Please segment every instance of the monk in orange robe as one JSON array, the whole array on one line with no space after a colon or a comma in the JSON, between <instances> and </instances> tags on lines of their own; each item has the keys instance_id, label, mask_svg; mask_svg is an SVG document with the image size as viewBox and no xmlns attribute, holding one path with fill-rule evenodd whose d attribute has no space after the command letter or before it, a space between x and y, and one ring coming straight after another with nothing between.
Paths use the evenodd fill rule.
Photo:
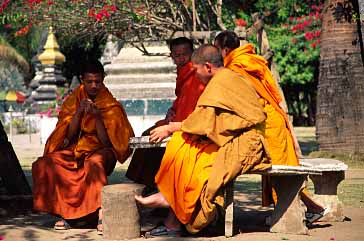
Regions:
<instances>
[{"instance_id":1,"label":"monk in orange robe","mask_svg":"<svg viewBox=\"0 0 364 241\"><path fill-rule=\"evenodd\" d=\"M166 126L156 128L151 134L151 141L159 141L167 137L169 133L174 133L167 145L165 154L155 180L160 192L147 197L135 196L136 200L143 205L154 207L170 207L170 212L163 225L152 230L146 235L157 236L165 235L178 236L181 224L185 226L190 233L197 233L214 220L217 216L217 210L225 204L221 189L225 185L236 178L239 174L254 170L264 170L271 167L270 160L265 148L263 135L265 116L262 106L258 103L258 97L253 87L240 75L223 67L223 60L219 49L211 45L203 45L193 53L192 60L198 76L207 86L199 99L195 110L183 122L171 122Z\"/></svg>"},{"instance_id":2,"label":"monk in orange robe","mask_svg":"<svg viewBox=\"0 0 364 241\"><path fill-rule=\"evenodd\" d=\"M254 87L260 98L259 100L263 107L267 115L265 130L264 136L267 144L268 150L272 160L272 164L277 165L286 165L299 166L298 152L296 146L298 144L293 131L293 128L286 113L280 105L282 98L271 73L268 67L267 61L261 56L255 54L254 47L251 43L240 46L240 42L237 34L232 31L227 30L220 33L215 39L215 44L221 51L224 61L224 66L244 76L246 80L250 82ZM324 211L323 207L313 201L308 195L305 188L301 193L301 197L308 209L309 213L320 213ZM269 198L271 189L264 185L263 188L263 205L268 206L270 202ZM273 188L272 197L275 204L276 202L276 195ZM263 184L268 183L263 178Z\"/></svg>"},{"instance_id":3,"label":"monk in orange robe","mask_svg":"<svg viewBox=\"0 0 364 241\"><path fill-rule=\"evenodd\" d=\"M99 210L101 206L101 188L107 184L107 175L110 175L114 168L117 160L122 163L126 160L130 153L128 146L128 141L130 137L134 136L132 128L126 116L124 109L103 84L104 72L102 64L97 61L90 61L85 66L81 77L82 83L63 103L56 127L48 139L45 146L44 155L36 160L32 166L34 210L46 212L62 217L55 225L55 229L65 229L69 226L66 220L80 218ZM103 228L98 224L99 231ZM101 221L101 211L98 219Z\"/></svg>"},{"instance_id":4,"label":"monk in orange robe","mask_svg":"<svg viewBox=\"0 0 364 241\"><path fill-rule=\"evenodd\" d=\"M175 90L176 98L172 106L168 111L164 120L159 121L152 127L143 133L143 135L150 135L150 131L156 127L166 125L170 122L181 122L194 110L198 99L206 86L196 77L194 69L190 60L193 50L193 44L191 40L184 37L173 39L170 43L171 56L177 67L177 71L176 86ZM135 151L127 172L126 176L133 181L147 185L149 188L155 185L154 179L156 174L158 171L165 149L166 148L155 148L151 149L139 149ZM149 191L148 187L144 192L146 196Z\"/></svg>"}]
</instances>

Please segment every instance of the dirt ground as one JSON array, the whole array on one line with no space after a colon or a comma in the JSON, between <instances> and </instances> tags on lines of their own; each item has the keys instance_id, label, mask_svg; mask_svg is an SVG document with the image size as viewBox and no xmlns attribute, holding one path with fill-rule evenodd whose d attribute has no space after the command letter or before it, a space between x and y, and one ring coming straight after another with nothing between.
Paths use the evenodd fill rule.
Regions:
<instances>
[{"instance_id":1,"label":"dirt ground","mask_svg":"<svg viewBox=\"0 0 364 241\"><path fill-rule=\"evenodd\" d=\"M354 183L361 182L355 194L360 196L359 201L351 202L344 208L346 219L344 222L318 223L309 229L309 235L294 235L273 233L269 233L267 227L264 226L265 217L269 215L272 210L259 207L260 197L260 193L257 189L258 177L251 175L242 178L238 184L239 189L235 194L235 199L236 211L235 215L237 227L234 237L227 239L223 236L203 237L165 238L156 238L152 240L242 240L248 241L271 240L275 241L282 240L313 241L335 240L340 241L357 241L364 240L364 197L364 187L363 183L364 177L364 170L349 170L346 174L346 178L345 182ZM53 230L53 226L55 218L47 214L35 213L30 211L24 214L15 215L10 215L0 207L0 240L19 241L52 241L63 240L74 241L97 240L103 240L102 236L97 235L96 230L92 228L72 229L64 231L57 231ZM32 142L29 141L29 136L25 135L21 136L14 136L12 141L14 149L20 161L28 180L31 181L31 163L38 156L42 154L43 146L39 142L39 136L36 134L31 136ZM125 166L118 166L116 171L110 179L110 183L119 183L123 181L122 176ZM144 223L151 220L157 223L158 219L150 219L146 218ZM145 229L152 224L142 226ZM144 240L144 238L134 239L135 240Z\"/></svg>"}]
</instances>

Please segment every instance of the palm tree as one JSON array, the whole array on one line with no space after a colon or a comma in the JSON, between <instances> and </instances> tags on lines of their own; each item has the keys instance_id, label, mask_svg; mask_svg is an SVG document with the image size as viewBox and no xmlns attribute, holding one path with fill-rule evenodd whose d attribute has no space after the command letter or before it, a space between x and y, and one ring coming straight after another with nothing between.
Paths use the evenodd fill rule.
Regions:
<instances>
[{"instance_id":1,"label":"palm tree","mask_svg":"<svg viewBox=\"0 0 364 241\"><path fill-rule=\"evenodd\" d=\"M15 66L21 71L25 74L29 74L29 65L28 63L23 56L19 54L16 50L7 43L5 39L0 36L0 59L2 62L6 62Z\"/></svg>"},{"instance_id":2,"label":"palm tree","mask_svg":"<svg viewBox=\"0 0 364 241\"><path fill-rule=\"evenodd\" d=\"M364 153L364 118L364 76L362 40L358 30L358 25L352 17L354 9L359 3L355 0L326 0L324 8L321 39L320 70L316 122L316 132L320 150L353 153Z\"/></svg>"}]
</instances>

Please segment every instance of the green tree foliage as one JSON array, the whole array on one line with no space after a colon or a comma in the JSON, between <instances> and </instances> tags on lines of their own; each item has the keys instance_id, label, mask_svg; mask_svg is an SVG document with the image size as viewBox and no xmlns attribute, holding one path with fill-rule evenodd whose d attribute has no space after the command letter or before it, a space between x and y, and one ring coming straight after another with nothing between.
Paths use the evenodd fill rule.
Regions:
<instances>
[{"instance_id":1,"label":"green tree foliage","mask_svg":"<svg viewBox=\"0 0 364 241\"><path fill-rule=\"evenodd\" d=\"M236 19L241 19L248 22L248 27L252 25L251 14L257 12L263 16L268 37L270 43L270 47L275 53L274 60L276 61L280 75L280 84L283 89L288 106L290 115L293 116L295 125L314 125L315 121L316 105L316 91L318 80L319 66L321 23L322 15L323 1L306 1L286 0L284 1L251 1L249 5L242 3L240 10L236 14ZM255 36L250 36L250 41L256 43Z\"/></svg>"}]
</instances>

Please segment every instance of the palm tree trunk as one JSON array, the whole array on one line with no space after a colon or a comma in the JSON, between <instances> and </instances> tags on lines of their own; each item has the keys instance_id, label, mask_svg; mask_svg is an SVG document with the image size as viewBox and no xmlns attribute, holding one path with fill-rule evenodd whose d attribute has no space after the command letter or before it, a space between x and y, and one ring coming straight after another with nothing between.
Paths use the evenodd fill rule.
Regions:
<instances>
[{"instance_id":1,"label":"palm tree trunk","mask_svg":"<svg viewBox=\"0 0 364 241\"><path fill-rule=\"evenodd\" d=\"M353 7L352 1L345 0L326 0L325 3L321 38L320 71L318 89L318 94L316 122L316 132L320 150L327 151L354 153L364 153L364 111L364 69L361 57L361 52L358 35L357 23L347 15L347 11L338 11L341 9L347 10Z\"/></svg>"}]
</instances>

